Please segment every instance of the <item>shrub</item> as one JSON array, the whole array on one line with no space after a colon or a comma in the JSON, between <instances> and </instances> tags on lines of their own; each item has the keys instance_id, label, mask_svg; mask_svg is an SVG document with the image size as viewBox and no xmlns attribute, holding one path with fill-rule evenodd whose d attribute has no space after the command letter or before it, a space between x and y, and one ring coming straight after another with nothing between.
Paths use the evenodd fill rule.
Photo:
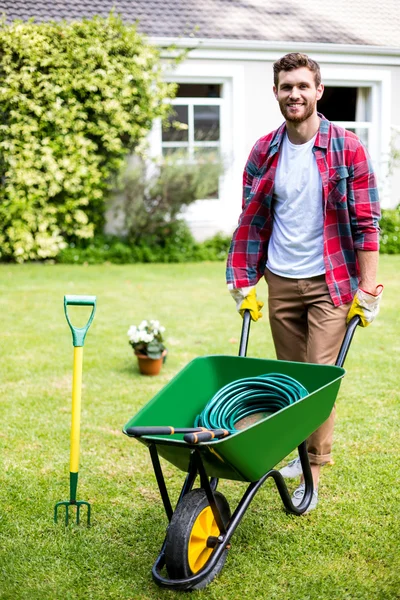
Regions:
<instances>
[{"instance_id":1,"label":"shrub","mask_svg":"<svg viewBox=\"0 0 400 600\"><path fill-rule=\"evenodd\" d=\"M400 206L396 209L386 209L382 211L382 216L380 222L381 233L380 236L380 252L388 254L400 254Z\"/></svg>"},{"instance_id":2,"label":"shrub","mask_svg":"<svg viewBox=\"0 0 400 600\"><path fill-rule=\"evenodd\" d=\"M201 243L195 241L186 223L180 220L172 226L164 226L153 236L141 240L137 245L113 236L97 236L88 243L82 241L79 245L71 244L60 252L56 260L61 263L72 264L100 264L106 262L117 264L142 263L170 263L207 261L218 261L226 259L231 237L218 234L206 241Z\"/></svg>"},{"instance_id":3,"label":"shrub","mask_svg":"<svg viewBox=\"0 0 400 600\"><path fill-rule=\"evenodd\" d=\"M199 245L199 255L204 256L203 260L226 260L231 241L232 236L228 236L220 233L218 233L209 239L204 241L203 243Z\"/></svg>"},{"instance_id":4,"label":"shrub","mask_svg":"<svg viewBox=\"0 0 400 600\"><path fill-rule=\"evenodd\" d=\"M50 22L41 24L16 22L10 26L0 21L0 101L1 105L0 134L0 257L4 260L24 261L31 259L54 257L69 242L90 238L103 227L104 202L116 176L124 165L126 155L141 144L156 117L165 117L170 107L163 101L174 96L174 86L163 81L159 50L149 45L133 26L125 26L119 17L112 14L107 18L96 18L79 22Z\"/></svg>"},{"instance_id":5,"label":"shrub","mask_svg":"<svg viewBox=\"0 0 400 600\"><path fill-rule=\"evenodd\" d=\"M123 216L125 223L124 229L131 243L137 244L142 241L151 246L162 246L166 241L166 231L170 237L182 234L183 230L178 224L187 207L198 199L204 199L217 194L219 177L222 173L223 167L221 160L216 156L210 156L194 162L189 162L178 155L174 155L153 163L138 162L125 177L124 188L125 204L123 208Z\"/></svg>"}]
</instances>

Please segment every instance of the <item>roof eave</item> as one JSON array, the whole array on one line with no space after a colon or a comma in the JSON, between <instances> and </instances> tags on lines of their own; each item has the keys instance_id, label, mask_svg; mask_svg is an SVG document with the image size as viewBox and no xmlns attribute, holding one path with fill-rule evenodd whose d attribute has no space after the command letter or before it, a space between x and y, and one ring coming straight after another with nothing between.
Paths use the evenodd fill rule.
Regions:
<instances>
[{"instance_id":1,"label":"roof eave","mask_svg":"<svg viewBox=\"0 0 400 600\"><path fill-rule=\"evenodd\" d=\"M289 47L291 51L304 51L325 54L342 54L395 57L400 57L400 48L370 45L343 44L329 43L319 43L303 41L302 42L280 41L234 39L208 38L182 37L158 37L150 36L149 41L155 45L163 47L168 47L172 44L180 48L189 48L194 51L199 50L219 50L254 51L275 52L279 53L287 51Z\"/></svg>"}]
</instances>

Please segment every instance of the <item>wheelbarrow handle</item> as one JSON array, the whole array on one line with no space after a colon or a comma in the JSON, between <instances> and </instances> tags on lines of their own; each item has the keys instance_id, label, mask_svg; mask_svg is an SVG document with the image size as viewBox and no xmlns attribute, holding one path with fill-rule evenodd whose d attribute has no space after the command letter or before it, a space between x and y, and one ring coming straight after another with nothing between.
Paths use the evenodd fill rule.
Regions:
<instances>
[{"instance_id":1,"label":"wheelbarrow handle","mask_svg":"<svg viewBox=\"0 0 400 600\"><path fill-rule=\"evenodd\" d=\"M172 435L176 433L197 433L207 431L205 427L182 428L178 428L170 426L134 426L126 429L126 433L128 436L139 437L149 435Z\"/></svg>"},{"instance_id":2,"label":"wheelbarrow handle","mask_svg":"<svg viewBox=\"0 0 400 600\"><path fill-rule=\"evenodd\" d=\"M343 367L349 348L357 326L361 323L361 319L359 315L355 315L350 321L347 326L346 332L335 363L336 366ZM243 320L241 336L239 348L239 356L244 357L246 356L250 329L251 318L249 310L246 310L243 316Z\"/></svg>"},{"instance_id":3,"label":"wheelbarrow handle","mask_svg":"<svg viewBox=\"0 0 400 600\"><path fill-rule=\"evenodd\" d=\"M229 431L224 429L209 430L204 427L194 427L178 428L170 426L134 426L126 429L125 432L128 436L135 437L140 437L148 435L172 435L176 433L184 433L184 441L188 443L197 443L214 439L218 439L229 435Z\"/></svg>"},{"instance_id":4,"label":"wheelbarrow handle","mask_svg":"<svg viewBox=\"0 0 400 600\"><path fill-rule=\"evenodd\" d=\"M184 441L188 443L196 443L208 441L215 439L223 438L229 435L229 431L225 429L217 429L213 430L207 430L200 433L187 433L184 437Z\"/></svg>"},{"instance_id":5,"label":"wheelbarrow handle","mask_svg":"<svg viewBox=\"0 0 400 600\"><path fill-rule=\"evenodd\" d=\"M96 296L82 295L64 295L64 310L67 321L72 333L73 343L73 347L82 347L84 344L85 337L94 317L96 308ZM88 321L84 327L76 327L72 325L68 313L68 305L79 306L92 306L92 311L88 320Z\"/></svg>"},{"instance_id":6,"label":"wheelbarrow handle","mask_svg":"<svg viewBox=\"0 0 400 600\"><path fill-rule=\"evenodd\" d=\"M243 315L243 319L241 335L240 343L239 348L239 357L245 357L247 353L247 347L249 338L251 319L250 310L245 310Z\"/></svg>"},{"instance_id":7,"label":"wheelbarrow handle","mask_svg":"<svg viewBox=\"0 0 400 600\"><path fill-rule=\"evenodd\" d=\"M336 366L343 367L349 348L357 326L361 323L361 319L359 315L355 315L348 323L346 332L341 346L335 363Z\"/></svg>"}]
</instances>

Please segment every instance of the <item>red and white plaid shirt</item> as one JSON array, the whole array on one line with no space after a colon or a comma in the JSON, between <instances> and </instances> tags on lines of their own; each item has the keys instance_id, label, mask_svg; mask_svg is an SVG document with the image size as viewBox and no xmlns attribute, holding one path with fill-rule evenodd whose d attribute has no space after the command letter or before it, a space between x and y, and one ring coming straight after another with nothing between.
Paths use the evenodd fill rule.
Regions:
<instances>
[{"instance_id":1,"label":"red and white plaid shirt","mask_svg":"<svg viewBox=\"0 0 400 600\"><path fill-rule=\"evenodd\" d=\"M359 285L359 271L356 250L378 251L379 247L379 226L380 210L376 180L367 151L355 134L333 124L319 114L321 119L313 150L322 181L324 212L324 249L325 277L333 303L337 306L351 301ZM273 225L273 202L274 180L278 162L280 147L286 128L285 122L280 128L258 140L250 153L243 175L243 207L238 226L233 235L227 263L227 283L236 288L254 286L264 274L267 258L267 251Z\"/></svg>"}]
</instances>

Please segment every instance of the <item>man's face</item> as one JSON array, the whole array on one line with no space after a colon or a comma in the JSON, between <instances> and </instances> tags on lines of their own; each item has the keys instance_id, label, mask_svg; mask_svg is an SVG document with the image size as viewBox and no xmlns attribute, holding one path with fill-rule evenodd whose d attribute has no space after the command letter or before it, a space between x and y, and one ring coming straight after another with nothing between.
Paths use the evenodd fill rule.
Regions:
<instances>
[{"instance_id":1,"label":"man's face","mask_svg":"<svg viewBox=\"0 0 400 600\"><path fill-rule=\"evenodd\" d=\"M281 71L279 74L278 87L273 87L274 94L279 103L280 109L286 121L294 123L301 123L306 120L316 112L317 101L322 97L324 86L321 84L316 88L314 73L306 67L302 67L289 71Z\"/></svg>"}]
</instances>

